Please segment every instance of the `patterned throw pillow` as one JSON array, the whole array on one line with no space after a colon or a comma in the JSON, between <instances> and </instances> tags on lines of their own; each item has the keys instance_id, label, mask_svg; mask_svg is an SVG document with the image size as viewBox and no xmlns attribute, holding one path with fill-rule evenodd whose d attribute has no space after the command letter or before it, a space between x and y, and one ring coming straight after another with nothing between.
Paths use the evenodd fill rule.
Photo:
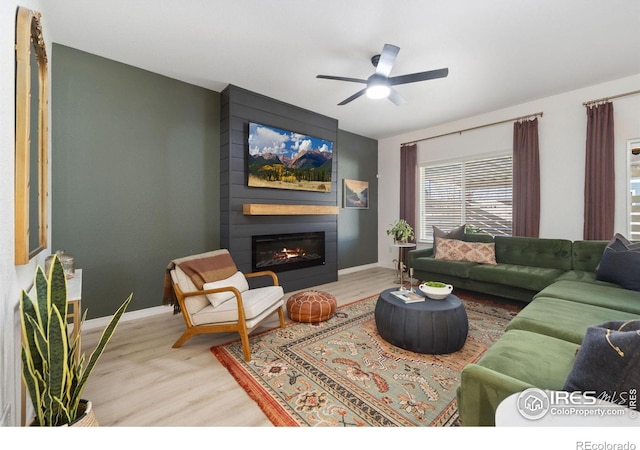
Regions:
<instances>
[{"instance_id":1,"label":"patterned throw pillow","mask_svg":"<svg viewBox=\"0 0 640 450\"><path fill-rule=\"evenodd\" d=\"M448 232L442 230L435 226L433 226L433 251L435 256L437 250L437 238L448 239L452 239L463 240L465 235L466 223L460 226L453 229Z\"/></svg>"},{"instance_id":2,"label":"patterned throw pillow","mask_svg":"<svg viewBox=\"0 0 640 450\"><path fill-rule=\"evenodd\" d=\"M496 264L495 253L495 243L468 242L454 239L450 239L436 238L437 243L435 259L442 260L463 261L494 265Z\"/></svg>"}]
</instances>

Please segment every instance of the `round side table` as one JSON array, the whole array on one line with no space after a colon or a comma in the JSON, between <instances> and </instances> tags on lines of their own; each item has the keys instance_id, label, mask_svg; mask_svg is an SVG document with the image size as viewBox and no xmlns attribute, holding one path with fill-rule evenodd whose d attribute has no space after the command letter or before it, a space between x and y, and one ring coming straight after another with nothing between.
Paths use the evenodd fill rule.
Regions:
<instances>
[{"instance_id":1,"label":"round side table","mask_svg":"<svg viewBox=\"0 0 640 450\"><path fill-rule=\"evenodd\" d=\"M401 348L418 353L435 354L451 353L459 350L464 346L468 333L468 318L462 301L456 296L452 294L442 300L434 300L427 298L423 302L405 303L391 294L396 288L384 290L380 295L375 306L375 322L380 336L389 343Z\"/></svg>"},{"instance_id":2,"label":"round side table","mask_svg":"<svg viewBox=\"0 0 640 450\"><path fill-rule=\"evenodd\" d=\"M399 249L398 250L397 279L396 281L400 283L400 287L404 289L404 257L406 249L416 248L417 244L415 243L392 243L391 246Z\"/></svg>"}]
</instances>

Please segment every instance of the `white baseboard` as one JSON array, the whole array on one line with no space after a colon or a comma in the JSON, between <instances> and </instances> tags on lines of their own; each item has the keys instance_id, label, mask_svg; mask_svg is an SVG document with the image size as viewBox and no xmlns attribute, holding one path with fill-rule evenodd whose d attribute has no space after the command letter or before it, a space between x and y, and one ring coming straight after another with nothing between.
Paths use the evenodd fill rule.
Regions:
<instances>
[{"instance_id":1,"label":"white baseboard","mask_svg":"<svg viewBox=\"0 0 640 450\"><path fill-rule=\"evenodd\" d=\"M172 313L174 307L170 306L156 306L158 307L153 307L124 313L120 321L123 322L140 318L153 316L165 313ZM106 327L111 319L112 315L107 317L102 317L88 320L83 323L83 330L96 328L99 327Z\"/></svg>"},{"instance_id":2,"label":"white baseboard","mask_svg":"<svg viewBox=\"0 0 640 450\"><path fill-rule=\"evenodd\" d=\"M365 265L359 266L357 266L339 270L338 272L338 276L357 272L368 269L379 267L381 267L379 263L374 263Z\"/></svg>"},{"instance_id":3,"label":"white baseboard","mask_svg":"<svg viewBox=\"0 0 640 450\"><path fill-rule=\"evenodd\" d=\"M140 318L153 316L166 313L172 313L172 306L158 306L149 308L124 313L120 321L123 322ZM105 328L111 319L111 316L86 320L83 325L83 330L91 329L100 327ZM368 269L379 267L384 267L378 263L366 264L368 265L357 266L339 270L338 276L357 272Z\"/></svg>"}]
</instances>

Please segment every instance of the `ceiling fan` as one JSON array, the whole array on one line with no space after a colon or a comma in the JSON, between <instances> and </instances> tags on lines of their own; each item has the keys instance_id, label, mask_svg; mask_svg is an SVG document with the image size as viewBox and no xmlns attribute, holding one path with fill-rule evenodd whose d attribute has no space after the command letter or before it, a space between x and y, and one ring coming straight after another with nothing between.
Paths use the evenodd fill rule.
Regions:
<instances>
[{"instance_id":1,"label":"ceiling fan","mask_svg":"<svg viewBox=\"0 0 640 450\"><path fill-rule=\"evenodd\" d=\"M366 93L369 98L387 98L396 105L400 105L407 102L392 86L446 77L448 74L448 68L441 69L391 77L389 75L399 52L400 48L394 45L389 44L385 44L381 54L375 55L371 58L371 62L377 70L367 79L362 79L325 75L317 75L317 78L353 82L365 84L367 86L338 104L339 105L344 105L358 98Z\"/></svg>"}]
</instances>

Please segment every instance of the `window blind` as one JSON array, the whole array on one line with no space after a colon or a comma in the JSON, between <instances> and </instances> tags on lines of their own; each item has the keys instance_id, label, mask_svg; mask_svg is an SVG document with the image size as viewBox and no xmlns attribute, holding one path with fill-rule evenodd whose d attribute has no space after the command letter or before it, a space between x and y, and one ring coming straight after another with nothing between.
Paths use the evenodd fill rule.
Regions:
<instances>
[{"instance_id":1,"label":"window blind","mask_svg":"<svg viewBox=\"0 0 640 450\"><path fill-rule=\"evenodd\" d=\"M418 239L424 242L433 242L432 225L447 231L464 223L477 231L497 235L512 235L512 158L511 154L502 156L465 161L450 162L445 164L419 166L419 200Z\"/></svg>"}]
</instances>

